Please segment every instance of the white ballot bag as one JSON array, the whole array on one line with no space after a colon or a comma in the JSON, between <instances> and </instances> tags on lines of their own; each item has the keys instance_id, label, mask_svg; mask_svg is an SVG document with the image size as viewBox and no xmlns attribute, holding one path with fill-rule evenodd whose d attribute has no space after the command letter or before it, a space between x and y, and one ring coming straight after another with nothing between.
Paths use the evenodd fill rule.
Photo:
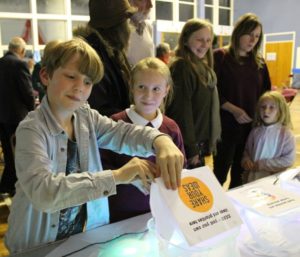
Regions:
<instances>
[{"instance_id":1,"label":"white ballot bag","mask_svg":"<svg viewBox=\"0 0 300 257\"><path fill-rule=\"evenodd\" d=\"M150 200L151 211L154 219L149 222L149 229L156 232L159 243L159 250L162 256L175 257L206 257L213 256L232 257L239 256L236 246L236 238L239 234L240 228L242 222L237 212L211 170L207 167L203 167L190 170L183 170L182 174L181 185L176 191L172 190L167 190L164 185L162 179L156 179L156 183L151 183Z\"/></svg>"}]
</instances>

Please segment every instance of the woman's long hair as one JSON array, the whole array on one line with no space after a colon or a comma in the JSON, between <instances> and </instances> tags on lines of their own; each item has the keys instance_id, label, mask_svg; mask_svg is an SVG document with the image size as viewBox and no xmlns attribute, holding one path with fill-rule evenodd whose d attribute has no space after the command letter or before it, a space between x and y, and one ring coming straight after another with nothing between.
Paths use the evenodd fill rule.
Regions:
<instances>
[{"instance_id":1,"label":"woman's long hair","mask_svg":"<svg viewBox=\"0 0 300 257\"><path fill-rule=\"evenodd\" d=\"M201 19L189 19L185 24L182 30L178 40L178 44L175 50L175 56L180 57L181 57L186 60L190 60L190 61L194 62L196 57L195 56L190 49L187 44L190 37L193 33L199 30L204 28L208 28L211 32L212 36L212 41L213 39L213 30L212 25L209 21ZM209 49L204 57L205 62L206 62L209 67L213 68L213 59L212 48L209 48Z\"/></svg>"},{"instance_id":2,"label":"woman's long hair","mask_svg":"<svg viewBox=\"0 0 300 257\"><path fill-rule=\"evenodd\" d=\"M261 68L264 62L259 50L261 46L263 37L263 32L262 25L258 18L255 14L251 13L246 13L240 17L236 23L231 36L231 42L230 40L229 50L230 54L234 57L237 62L241 63L239 52L240 46L240 38L244 35L250 34L251 32L259 26L261 29L261 33L259 39L257 43L251 52L251 54L255 62L259 68Z\"/></svg>"},{"instance_id":3,"label":"woman's long hair","mask_svg":"<svg viewBox=\"0 0 300 257\"><path fill-rule=\"evenodd\" d=\"M117 25L107 29L99 28L95 28L105 41L112 47L114 54L115 57L118 63L120 64L123 75L125 80L128 81L130 80L130 66L126 56L126 52L128 47L131 30L131 28L128 20L125 20L125 21Z\"/></svg>"},{"instance_id":4,"label":"woman's long hair","mask_svg":"<svg viewBox=\"0 0 300 257\"><path fill-rule=\"evenodd\" d=\"M178 44L175 50L175 55L177 58L181 58L189 62L194 72L198 77L201 83L205 86L209 84L215 84L216 77L213 71L213 53L212 46L210 46L207 52L204 57L200 61L190 49L188 45L188 41L192 34L197 31L201 29L208 28L211 33L211 38L213 41L213 29L212 25L209 21L202 19L189 19L185 24L182 30L178 40Z\"/></svg>"}]
</instances>

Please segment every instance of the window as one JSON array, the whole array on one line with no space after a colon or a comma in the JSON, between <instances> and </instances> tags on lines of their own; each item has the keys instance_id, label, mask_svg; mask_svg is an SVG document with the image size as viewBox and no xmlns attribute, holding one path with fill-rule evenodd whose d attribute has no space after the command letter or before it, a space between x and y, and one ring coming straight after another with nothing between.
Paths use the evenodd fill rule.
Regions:
<instances>
[{"instance_id":1,"label":"window","mask_svg":"<svg viewBox=\"0 0 300 257\"><path fill-rule=\"evenodd\" d=\"M31 51L33 55L39 56L46 43L52 40L57 39L66 40L72 38L72 29L80 25L84 25L89 21L88 4L89 0L0 0L0 57L7 51L9 42L12 37L17 36L23 37L27 44L27 51Z\"/></svg>"},{"instance_id":2,"label":"window","mask_svg":"<svg viewBox=\"0 0 300 257\"><path fill-rule=\"evenodd\" d=\"M30 12L30 5L29 0L1 0L0 2L1 9L0 7L1 12L7 12L24 13L24 12L26 13Z\"/></svg>"},{"instance_id":3,"label":"window","mask_svg":"<svg viewBox=\"0 0 300 257\"><path fill-rule=\"evenodd\" d=\"M220 26L218 25L225 26L230 26L232 25L233 5L233 0L205 0L205 18L211 21L214 26Z\"/></svg>"},{"instance_id":4,"label":"window","mask_svg":"<svg viewBox=\"0 0 300 257\"><path fill-rule=\"evenodd\" d=\"M207 6L205 6L205 19L209 20L212 24L214 20L213 11L213 7Z\"/></svg>"},{"instance_id":5,"label":"window","mask_svg":"<svg viewBox=\"0 0 300 257\"><path fill-rule=\"evenodd\" d=\"M185 22L190 19L195 17L196 16L194 12L195 12L194 9L195 9L194 2L192 1L180 1L179 4L179 21L184 22Z\"/></svg>"},{"instance_id":6,"label":"window","mask_svg":"<svg viewBox=\"0 0 300 257\"><path fill-rule=\"evenodd\" d=\"M155 11L155 16L154 20L164 20L176 22L184 22L189 19L196 17L197 17L196 11L196 7L198 0L173 0L175 1L169 0L156 0L154 5Z\"/></svg>"},{"instance_id":7,"label":"window","mask_svg":"<svg viewBox=\"0 0 300 257\"><path fill-rule=\"evenodd\" d=\"M89 15L88 0L72 0L71 3L71 13L74 15Z\"/></svg>"},{"instance_id":8,"label":"window","mask_svg":"<svg viewBox=\"0 0 300 257\"><path fill-rule=\"evenodd\" d=\"M46 0L37 0L37 13L58 14L64 14L65 12L65 8L64 1L58 0L50 0L52 1Z\"/></svg>"},{"instance_id":9,"label":"window","mask_svg":"<svg viewBox=\"0 0 300 257\"><path fill-rule=\"evenodd\" d=\"M156 1L156 19L159 20L173 20L173 6L172 2Z\"/></svg>"}]
</instances>

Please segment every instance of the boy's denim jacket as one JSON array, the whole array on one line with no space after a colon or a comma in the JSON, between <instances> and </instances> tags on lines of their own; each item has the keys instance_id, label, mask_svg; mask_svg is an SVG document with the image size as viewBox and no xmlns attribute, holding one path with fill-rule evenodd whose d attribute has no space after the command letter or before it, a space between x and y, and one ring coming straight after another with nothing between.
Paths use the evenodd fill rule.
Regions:
<instances>
[{"instance_id":1,"label":"boy's denim jacket","mask_svg":"<svg viewBox=\"0 0 300 257\"><path fill-rule=\"evenodd\" d=\"M13 199L8 222L8 230L4 240L11 254L42 244L55 241L58 229L60 210L66 208L82 204L87 202L87 219L86 226L87 230L109 223L108 196L116 193L116 185L111 170L103 171L98 148L106 148L121 153L143 156L153 155L152 142L161 133L154 129L125 123L121 121L117 123L93 110L87 104L75 111L73 117L73 121L78 148L81 172L65 176L67 157L67 145L68 137L51 112L46 95L40 106L26 117L20 124L16 133L16 144L15 159L18 181L16 185L16 193Z\"/></svg>"}]
</instances>

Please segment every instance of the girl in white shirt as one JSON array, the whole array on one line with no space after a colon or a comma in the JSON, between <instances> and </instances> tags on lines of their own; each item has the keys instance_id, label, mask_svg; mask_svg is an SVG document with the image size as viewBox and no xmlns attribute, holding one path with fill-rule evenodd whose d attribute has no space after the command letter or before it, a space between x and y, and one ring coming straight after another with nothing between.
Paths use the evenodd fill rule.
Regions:
<instances>
[{"instance_id":1,"label":"girl in white shirt","mask_svg":"<svg viewBox=\"0 0 300 257\"><path fill-rule=\"evenodd\" d=\"M296 147L294 135L293 135L291 130L292 126L289 108L282 94L276 91L269 91L262 95L259 100L257 105L255 119L253 124L254 126L248 137L241 164L245 171L243 175L245 182L247 183L255 180L284 170L293 165L295 158Z\"/></svg>"}]
</instances>

